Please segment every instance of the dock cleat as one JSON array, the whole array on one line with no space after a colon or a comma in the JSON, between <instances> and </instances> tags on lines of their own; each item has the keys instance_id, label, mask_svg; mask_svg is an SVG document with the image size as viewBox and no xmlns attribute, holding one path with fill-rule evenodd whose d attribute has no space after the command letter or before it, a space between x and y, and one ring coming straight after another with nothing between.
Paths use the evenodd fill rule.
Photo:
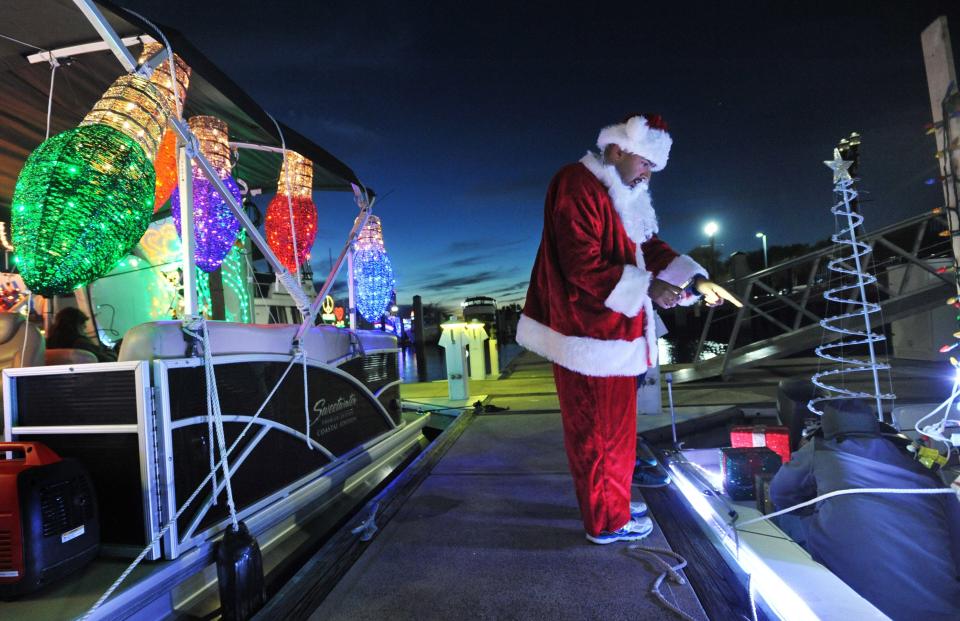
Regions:
<instances>
[{"instance_id":1,"label":"dock cleat","mask_svg":"<svg viewBox=\"0 0 960 621\"><path fill-rule=\"evenodd\" d=\"M648 507L646 503L641 501L636 502L630 502L630 511L631 519L636 520L640 519L647 515L648 511Z\"/></svg>"},{"instance_id":2,"label":"dock cleat","mask_svg":"<svg viewBox=\"0 0 960 621\"><path fill-rule=\"evenodd\" d=\"M633 476L632 482L634 486L641 487L664 487L670 483L671 479L669 474L659 469L650 469L644 468L636 471Z\"/></svg>"},{"instance_id":3,"label":"dock cleat","mask_svg":"<svg viewBox=\"0 0 960 621\"><path fill-rule=\"evenodd\" d=\"M638 519L632 519L625 525L619 529L613 532L602 532L596 536L586 533L586 539L596 544L606 544L624 541L636 541L647 537L653 531L653 524L651 519L647 517L643 517Z\"/></svg>"}]
</instances>

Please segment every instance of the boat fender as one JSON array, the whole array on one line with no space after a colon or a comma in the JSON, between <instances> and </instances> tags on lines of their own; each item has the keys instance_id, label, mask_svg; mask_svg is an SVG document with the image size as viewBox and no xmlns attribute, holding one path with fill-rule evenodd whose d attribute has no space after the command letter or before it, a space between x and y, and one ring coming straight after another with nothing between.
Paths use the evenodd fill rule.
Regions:
<instances>
[{"instance_id":1,"label":"boat fender","mask_svg":"<svg viewBox=\"0 0 960 621\"><path fill-rule=\"evenodd\" d=\"M236 529L229 524L218 547L216 560L221 610L221 618L225 621L246 621L266 602L262 558L257 541L250 533L245 523L241 520Z\"/></svg>"}]
</instances>

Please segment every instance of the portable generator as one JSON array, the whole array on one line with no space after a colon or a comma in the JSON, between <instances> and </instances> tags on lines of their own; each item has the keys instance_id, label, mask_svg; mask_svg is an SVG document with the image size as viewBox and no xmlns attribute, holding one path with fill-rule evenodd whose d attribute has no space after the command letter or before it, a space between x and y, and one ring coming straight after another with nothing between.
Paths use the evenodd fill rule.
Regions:
<instances>
[{"instance_id":1,"label":"portable generator","mask_svg":"<svg viewBox=\"0 0 960 621\"><path fill-rule=\"evenodd\" d=\"M92 560L98 553L100 538L97 504L91 479L79 462L71 459L62 459L51 449L39 442L0 442L0 597L9 598L31 592L75 571Z\"/></svg>"}]
</instances>

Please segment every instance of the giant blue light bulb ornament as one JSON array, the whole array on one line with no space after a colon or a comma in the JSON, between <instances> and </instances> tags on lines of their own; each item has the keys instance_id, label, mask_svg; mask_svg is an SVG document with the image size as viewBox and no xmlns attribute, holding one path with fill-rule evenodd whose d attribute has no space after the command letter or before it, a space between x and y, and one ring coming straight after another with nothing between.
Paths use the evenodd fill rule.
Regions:
<instances>
[{"instance_id":1,"label":"giant blue light bulb ornament","mask_svg":"<svg viewBox=\"0 0 960 621\"><path fill-rule=\"evenodd\" d=\"M240 228L240 224L227 203L197 166L193 166L194 233L196 248L195 253L197 267L208 273L216 271L232 248ZM188 121L190 128L198 140L200 150L217 172L227 188L239 204L242 199L241 192L231 175L230 151L227 124L216 117L208 116L193 116ZM179 192L174 192L171 202L171 210L179 236L181 229L181 208Z\"/></svg>"},{"instance_id":2,"label":"giant blue light bulb ornament","mask_svg":"<svg viewBox=\"0 0 960 621\"><path fill-rule=\"evenodd\" d=\"M376 321L384 315L392 298L395 282L391 263L384 247L381 222L377 216L370 216L361 230L354 246L354 277L356 286L357 308L363 317L370 322Z\"/></svg>"}]
</instances>

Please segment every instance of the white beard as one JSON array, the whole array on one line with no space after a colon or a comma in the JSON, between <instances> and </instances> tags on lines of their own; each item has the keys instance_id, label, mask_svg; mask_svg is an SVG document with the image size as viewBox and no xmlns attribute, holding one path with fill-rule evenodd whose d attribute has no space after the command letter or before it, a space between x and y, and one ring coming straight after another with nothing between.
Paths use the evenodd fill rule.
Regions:
<instances>
[{"instance_id":1,"label":"white beard","mask_svg":"<svg viewBox=\"0 0 960 621\"><path fill-rule=\"evenodd\" d=\"M596 154L588 152L580 161L595 175L607 189L613 204L620 217L627 235L638 245L646 241L658 232L657 216L652 206L648 183L642 183L632 188L624 184L614 165L604 165Z\"/></svg>"}]
</instances>

